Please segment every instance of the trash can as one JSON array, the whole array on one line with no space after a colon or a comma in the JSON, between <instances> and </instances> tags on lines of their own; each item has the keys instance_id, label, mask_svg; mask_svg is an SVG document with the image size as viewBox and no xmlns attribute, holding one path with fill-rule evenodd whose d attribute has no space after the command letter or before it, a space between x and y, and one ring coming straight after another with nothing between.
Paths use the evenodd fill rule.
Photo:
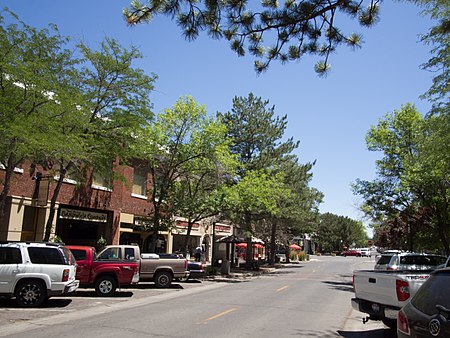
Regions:
<instances>
[{"instance_id":1,"label":"trash can","mask_svg":"<svg viewBox=\"0 0 450 338\"><path fill-rule=\"evenodd\" d=\"M230 264L229 260L226 260L226 259L222 261L221 268L221 274L224 275L229 275L230 273Z\"/></svg>"}]
</instances>

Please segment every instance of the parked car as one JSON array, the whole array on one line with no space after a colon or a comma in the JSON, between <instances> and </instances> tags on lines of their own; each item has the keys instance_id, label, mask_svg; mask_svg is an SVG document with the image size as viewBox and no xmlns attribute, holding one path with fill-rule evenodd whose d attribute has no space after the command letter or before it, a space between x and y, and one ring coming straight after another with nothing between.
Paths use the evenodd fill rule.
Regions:
<instances>
[{"instance_id":1,"label":"parked car","mask_svg":"<svg viewBox=\"0 0 450 338\"><path fill-rule=\"evenodd\" d=\"M202 262L194 261L188 261L188 269L189 273L190 274L185 277L179 278L180 281L186 281L190 279L194 279L203 278L205 275L205 271L204 266Z\"/></svg>"},{"instance_id":2,"label":"parked car","mask_svg":"<svg viewBox=\"0 0 450 338\"><path fill-rule=\"evenodd\" d=\"M415 253L398 253L394 254L384 254L379 258L374 267L375 270L433 270L444 265L447 259L447 257L440 255L429 254Z\"/></svg>"},{"instance_id":3,"label":"parked car","mask_svg":"<svg viewBox=\"0 0 450 338\"><path fill-rule=\"evenodd\" d=\"M97 255L97 260L107 259L112 255L126 259L132 256L139 263L139 282L154 282L158 288L166 288L170 287L172 280L186 277L190 274L187 269L188 263L187 259L176 256L169 258L163 258L159 255L155 253L140 253L140 250L138 246L125 245L109 245ZM130 250L130 254L126 252Z\"/></svg>"},{"instance_id":4,"label":"parked car","mask_svg":"<svg viewBox=\"0 0 450 338\"><path fill-rule=\"evenodd\" d=\"M394 329L397 322L397 316L398 312L410 299L415 294L430 275L429 271L418 270L414 271L393 271L371 270L357 270L353 272L353 285L355 296L351 300L352 307L356 310L369 315L362 321L375 320L380 320L386 325Z\"/></svg>"},{"instance_id":5,"label":"parked car","mask_svg":"<svg viewBox=\"0 0 450 338\"><path fill-rule=\"evenodd\" d=\"M371 252L369 248L362 248L357 250L361 253L361 256L365 257L369 257L371 256Z\"/></svg>"},{"instance_id":6,"label":"parked car","mask_svg":"<svg viewBox=\"0 0 450 338\"><path fill-rule=\"evenodd\" d=\"M445 268L434 271L409 302L399 311L397 319L397 336L400 338L439 337L450 337L450 268Z\"/></svg>"},{"instance_id":7,"label":"parked car","mask_svg":"<svg viewBox=\"0 0 450 338\"><path fill-rule=\"evenodd\" d=\"M347 257L348 256L352 256L361 257L361 253L357 250L346 250L348 251L343 251L341 254L341 256Z\"/></svg>"},{"instance_id":8,"label":"parked car","mask_svg":"<svg viewBox=\"0 0 450 338\"><path fill-rule=\"evenodd\" d=\"M94 287L98 296L109 296L115 293L117 287L126 286L136 284L139 280L139 264L134 255L134 248L130 246L124 248L124 255L123 257L120 250L113 251L109 251L104 255L97 257L95 248L88 246L67 245L67 247L74 255L77 261L77 271L76 275L80 282L80 287L89 288Z\"/></svg>"},{"instance_id":9,"label":"parked car","mask_svg":"<svg viewBox=\"0 0 450 338\"><path fill-rule=\"evenodd\" d=\"M285 263L286 261L286 254L282 253L277 253L276 256L276 261L281 263Z\"/></svg>"},{"instance_id":10,"label":"parked car","mask_svg":"<svg viewBox=\"0 0 450 338\"><path fill-rule=\"evenodd\" d=\"M15 297L17 304L21 307L37 307L43 304L46 300L52 296L61 295L67 295L75 292L79 285L79 281L76 278L76 260L68 249L61 244L51 243L15 242L0 242L0 296Z\"/></svg>"}]
</instances>

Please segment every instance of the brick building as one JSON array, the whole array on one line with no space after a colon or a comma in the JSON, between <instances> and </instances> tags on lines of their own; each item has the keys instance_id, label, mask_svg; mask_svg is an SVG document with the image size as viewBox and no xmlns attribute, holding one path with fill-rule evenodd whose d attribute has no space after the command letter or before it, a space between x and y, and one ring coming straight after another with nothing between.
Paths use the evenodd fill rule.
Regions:
<instances>
[{"instance_id":1,"label":"brick building","mask_svg":"<svg viewBox=\"0 0 450 338\"><path fill-rule=\"evenodd\" d=\"M118 165L116 170L126 179L114 181L111 188L95 177L87 184L81 185L72 179L65 179L57 200L56 211L52 224L52 239L56 234L67 244L81 244L94 246L102 236L110 244L138 244L143 252L149 252L149 241L151 233L146 229L151 211L151 205L145 195L149 185L148 174L139 166ZM30 172L30 163L24 163L22 167L15 169L7 204L6 218L0 226L0 240L28 241L41 241L44 237L45 227L50 211L50 200L56 184L53 178L41 168ZM157 252L171 253L180 250L184 243L187 223L182 217L175 219L171 230L159 233L157 244ZM204 248L206 261L211 257L213 228L211 220L193 225L189 247L193 250L200 245ZM233 233L232 226L222 223L215 235L217 239ZM4 188L1 183L4 178L5 171L0 169L0 189Z\"/></svg>"}]
</instances>

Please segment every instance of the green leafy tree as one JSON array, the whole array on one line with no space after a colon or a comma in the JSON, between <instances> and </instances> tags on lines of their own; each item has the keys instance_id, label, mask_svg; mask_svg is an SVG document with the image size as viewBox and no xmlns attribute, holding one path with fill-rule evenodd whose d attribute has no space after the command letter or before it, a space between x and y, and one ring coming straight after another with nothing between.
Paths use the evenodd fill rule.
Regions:
<instances>
[{"instance_id":1,"label":"green leafy tree","mask_svg":"<svg viewBox=\"0 0 450 338\"><path fill-rule=\"evenodd\" d=\"M102 42L99 51L93 50L82 43L79 46L82 56L76 77L77 81L78 100L77 104L71 107L70 114L66 111L58 126L54 125L45 143L48 147L41 151L41 163L55 173L58 178L51 198L50 213L46 226L44 241L49 239L55 212L55 206L60 190L69 171L85 183L92 182L93 168L100 176L105 177L111 182L114 177L113 164L118 157L125 162L129 156L129 145L135 141L133 133L152 118L151 107L149 100L149 94L153 88L154 75L149 76L145 74L143 70L133 66L133 62L143 56L136 47L124 48L114 39L107 38ZM79 194L79 202L85 204L90 202L90 194ZM90 178L82 177L88 173Z\"/></svg>"},{"instance_id":2,"label":"green leafy tree","mask_svg":"<svg viewBox=\"0 0 450 338\"><path fill-rule=\"evenodd\" d=\"M193 98L188 96L179 99L172 108L158 114L155 122L135 134L137 142L134 148L134 156L147 162L151 178L151 189L148 193L151 209L150 217L152 225L151 229L154 240L160 230L169 228L172 224L174 216L187 217L189 221L187 241L193 224L197 221L217 213L217 209L220 205L221 198L220 187L222 179L233 167L234 161L229 151L229 141L226 136L226 128L219 120L208 117L205 107L196 103Z\"/></svg>"},{"instance_id":3,"label":"green leafy tree","mask_svg":"<svg viewBox=\"0 0 450 338\"><path fill-rule=\"evenodd\" d=\"M292 138L284 139L284 133L287 126L287 116L275 117L275 106L270 107L268 102L250 93L247 97L234 97L232 111L225 113L219 113L219 116L228 127L228 135L234 140L230 151L236 155L239 162L238 173L240 188L246 187L251 188L251 184L241 185L250 173L254 180L255 173L264 174L254 184L255 188L269 183L261 181L264 177L275 187L267 196L254 196L252 201L241 201L245 207L235 205L232 216L237 219L237 223L243 226L248 243L247 248L247 257L252 257L250 241L253 235L271 239L272 257L274 256L275 234L279 233L276 229L293 229L293 224L300 222L306 224L304 216L311 211L310 206L315 203L318 196L313 193L309 195L305 192L313 192L306 187L311 177L308 172L311 168L309 164L302 166L297 163L297 157L291 153L298 147L299 142L295 142ZM249 194L265 192L264 187L250 192ZM247 259L247 267L252 262ZM300 202L303 198L305 203Z\"/></svg>"},{"instance_id":4,"label":"green leafy tree","mask_svg":"<svg viewBox=\"0 0 450 338\"><path fill-rule=\"evenodd\" d=\"M386 116L375 126L371 128L366 138L369 150L382 152L383 158L377 161L378 177L372 182L358 180L354 186L355 192L363 196L365 202L363 210L377 220L391 226L390 232L394 231L398 234L403 234L403 243L407 243L407 250L420 249L427 250L440 248L449 253L449 204L450 188L448 183L450 178L448 150L445 145L448 140L448 126L447 119L441 116L432 116L425 118L409 103L400 110Z\"/></svg>"},{"instance_id":5,"label":"green leafy tree","mask_svg":"<svg viewBox=\"0 0 450 338\"><path fill-rule=\"evenodd\" d=\"M58 123L62 117L57 115L74 106L72 86L72 74L75 62L70 51L64 47L68 39L61 36L54 25L47 29L38 30L27 25L11 12L5 10L1 13L0 20L0 131L2 136L0 142L0 162L5 170L5 178L2 183L3 187L0 196L0 226L4 221L6 200L10 190L11 179L15 167L20 167L24 160L31 158L42 149L43 144L47 139L47 134L52 133L51 128L54 122ZM5 15L11 16L14 23L5 24ZM57 142L65 138L61 136L51 142Z\"/></svg>"},{"instance_id":6,"label":"green leafy tree","mask_svg":"<svg viewBox=\"0 0 450 338\"><path fill-rule=\"evenodd\" d=\"M329 252L340 252L345 247L349 248L354 244L355 247L365 246L367 242L367 234L362 223L344 216L340 216L330 213L325 213L320 216L320 222L314 235L314 239L321 248L322 251Z\"/></svg>"},{"instance_id":7,"label":"green leafy tree","mask_svg":"<svg viewBox=\"0 0 450 338\"><path fill-rule=\"evenodd\" d=\"M449 111L449 101L450 65L450 5L448 1L444 0L410 0L423 7L423 14L432 18L436 24L427 33L422 36L422 41L426 44L432 46L432 57L425 63L421 66L425 69L433 72L434 75L432 87L425 93L424 97L430 100L433 104L433 111L448 115Z\"/></svg>"},{"instance_id":8,"label":"green leafy tree","mask_svg":"<svg viewBox=\"0 0 450 338\"><path fill-rule=\"evenodd\" d=\"M133 24L150 21L154 15L164 14L176 19L177 23L181 28L185 37L190 40L196 39L202 31L206 31L209 36L215 39L225 38L230 43L231 49L241 56L245 55L246 50L256 58L255 68L258 73L264 71L272 61L277 60L283 63L291 61L297 61L305 55L317 55L322 58L316 63L315 70L320 74L324 74L330 68L329 57L339 45L346 45L354 48L361 45L362 38L360 34L354 33L345 33L337 25L343 15L358 22L362 27L369 27L378 21L379 7L379 1L337 1L311 0L298 2L293 0L280 2L275 0L265 0L257 4L246 0L230 1L154 0L150 0L145 4L135 0L131 2L130 8L124 9L125 18L129 24Z\"/></svg>"}]
</instances>

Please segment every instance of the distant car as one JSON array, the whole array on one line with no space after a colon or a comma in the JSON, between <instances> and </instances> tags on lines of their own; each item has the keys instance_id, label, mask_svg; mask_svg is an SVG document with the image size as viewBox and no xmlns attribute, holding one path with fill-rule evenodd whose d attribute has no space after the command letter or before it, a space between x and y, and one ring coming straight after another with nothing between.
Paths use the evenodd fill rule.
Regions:
<instances>
[{"instance_id":1,"label":"distant car","mask_svg":"<svg viewBox=\"0 0 450 338\"><path fill-rule=\"evenodd\" d=\"M202 262L194 261L190 261L188 262L188 266L187 268L189 272L189 275L183 278L179 278L180 281L186 281L190 279L194 279L203 278L205 275L205 271L204 266Z\"/></svg>"},{"instance_id":2,"label":"distant car","mask_svg":"<svg viewBox=\"0 0 450 338\"><path fill-rule=\"evenodd\" d=\"M397 318L397 335L399 338L438 337L450 337L450 322L448 319L450 315L450 267L445 269L435 270L412 298L399 312Z\"/></svg>"},{"instance_id":3,"label":"distant car","mask_svg":"<svg viewBox=\"0 0 450 338\"><path fill-rule=\"evenodd\" d=\"M383 254L378 260L374 267L375 270L433 270L441 267L446 263L447 257L439 255L430 254L414 253L402 253L398 254Z\"/></svg>"},{"instance_id":4,"label":"distant car","mask_svg":"<svg viewBox=\"0 0 450 338\"><path fill-rule=\"evenodd\" d=\"M357 250L346 250L348 251L343 251L341 254L341 256L347 257L348 256L352 256L361 257L361 252Z\"/></svg>"},{"instance_id":5,"label":"distant car","mask_svg":"<svg viewBox=\"0 0 450 338\"><path fill-rule=\"evenodd\" d=\"M369 248L362 248L358 250L361 254L361 256L365 257L369 257L371 256L371 252Z\"/></svg>"},{"instance_id":6,"label":"distant car","mask_svg":"<svg viewBox=\"0 0 450 338\"><path fill-rule=\"evenodd\" d=\"M281 263L285 263L286 261L286 254L279 253L277 254L276 255L276 260Z\"/></svg>"}]
</instances>

